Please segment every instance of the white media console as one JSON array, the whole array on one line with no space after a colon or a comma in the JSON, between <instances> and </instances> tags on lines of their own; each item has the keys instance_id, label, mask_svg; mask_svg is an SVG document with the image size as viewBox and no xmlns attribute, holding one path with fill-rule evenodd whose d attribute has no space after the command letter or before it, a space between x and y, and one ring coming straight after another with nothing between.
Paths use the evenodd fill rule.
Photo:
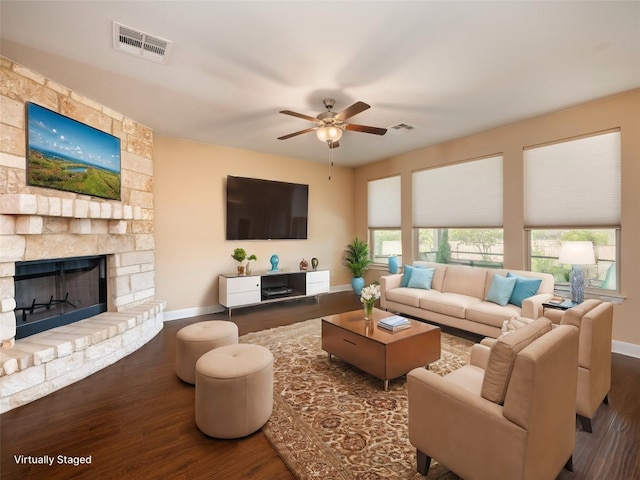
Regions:
<instances>
[{"instance_id":1,"label":"white media console","mask_svg":"<svg viewBox=\"0 0 640 480\"><path fill-rule=\"evenodd\" d=\"M303 297L317 296L323 293L330 293L330 270L288 271L283 270L276 272L257 272L250 275L240 276L236 274L222 274L219 278L219 303L228 309L230 316L232 308L242 307L264 303Z\"/></svg>"}]
</instances>

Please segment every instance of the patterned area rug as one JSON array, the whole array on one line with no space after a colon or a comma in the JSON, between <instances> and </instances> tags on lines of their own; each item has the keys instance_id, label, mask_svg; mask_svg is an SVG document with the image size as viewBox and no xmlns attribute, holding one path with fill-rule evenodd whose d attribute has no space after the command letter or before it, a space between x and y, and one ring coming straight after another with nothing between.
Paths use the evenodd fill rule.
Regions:
<instances>
[{"instance_id":1,"label":"patterned area rug","mask_svg":"<svg viewBox=\"0 0 640 480\"><path fill-rule=\"evenodd\" d=\"M391 381L387 393L383 389L383 382L335 358L329 363L328 354L321 349L321 319L314 319L288 326L247 334L239 342L260 344L270 349L274 355L274 409L271 418L263 428L264 433L295 476L300 480L315 479L329 480L424 479L459 479L455 475L439 465L432 466L427 478L416 473L416 453L408 438L406 376ZM430 370L442 375L465 365L473 342L442 333L442 358L430 366Z\"/></svg>"}]
</instances>

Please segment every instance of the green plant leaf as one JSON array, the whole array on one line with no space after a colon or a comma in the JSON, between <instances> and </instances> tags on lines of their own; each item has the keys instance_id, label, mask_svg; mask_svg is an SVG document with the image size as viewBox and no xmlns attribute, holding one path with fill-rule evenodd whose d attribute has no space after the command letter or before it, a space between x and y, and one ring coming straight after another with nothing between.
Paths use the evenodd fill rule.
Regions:
<instances>
[{"instance_id":1,"label":"green plant leaf","mask_svg":"<svg viewBox=\"0 0 640 480\"><path fill-rule=\"evenodd\" d=\"M346 246L344 260L344 265L351 270L353 277L357 278L362 277L369 266L373 263L369 255L369 251L368 244L355 237L352 243Z\"/></svg>"}]
</instances>

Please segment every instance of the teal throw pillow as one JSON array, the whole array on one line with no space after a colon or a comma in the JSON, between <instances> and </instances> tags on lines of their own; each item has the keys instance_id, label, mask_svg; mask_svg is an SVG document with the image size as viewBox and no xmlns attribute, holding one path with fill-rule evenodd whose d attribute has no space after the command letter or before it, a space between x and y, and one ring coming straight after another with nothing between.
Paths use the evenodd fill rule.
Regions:
<instances>
[{"instance_id":1,"label":"teal throw pillow","mask_svg":"<svg viewBox=\"0 0 640 480\"><path fill-rule=\"evenodd\" d=\"M435 270L434 268L414 268L407 287L412 288L431 289L432 280Z\"/></svg>"},{"instance_id":2,"label":"teal throw pillow","mask_svg":"<svg viewBox=\"0 0 640 480\"><path fill-rule=\"evenodd\" d=\"M516 283L510 299L509 303L522 307L522 302L527 298L536 295L539 287L543 279L528 278L516 275L508 272L506 277L512 277L516 278Z\"/></svg>"},{"instance_id":3,"label":"teal throw pillow","mask_svg":"<svg viewBox=\"0 0 640 480\"><path fill-rule=\"evenodd\" d=\"M413 267L410 266L405 264L403 270L403 276L401 282L401 287L407 287L413 270Z\"/></svg>"},{"instance_id":4,"label":"teal throw pillow","mask_svg":"<svg viewBox=\"0 0 640 480\"><path fill-rule=\"evenodd\" d=\"M514 277L506 277L496 274L495 273L491 285L486 297L487 301L503 306L508 304L513 292L517 279Z\"/></svg>"},{"instance_id":5,"label":"teal throw pillow","mask_svg":"<svg viewBox=\"0 0 640 480\"><path fill-rule=\"evenodd\" d=\"M421 266L414 266L406 265L405 263L403 270L403 276L401 282L401 287L407 287L409 283L412 273L413 270L418 269L424 269L427 267Z\"/></svg>"}]
</instances>

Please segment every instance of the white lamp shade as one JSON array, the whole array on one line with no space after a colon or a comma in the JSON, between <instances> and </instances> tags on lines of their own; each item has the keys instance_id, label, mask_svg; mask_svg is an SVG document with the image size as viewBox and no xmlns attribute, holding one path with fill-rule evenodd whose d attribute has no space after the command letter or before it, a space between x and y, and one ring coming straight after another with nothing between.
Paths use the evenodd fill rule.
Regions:
<instances>
[{"instance_id":1,"label":"white lamp shade","mask_svg":"<svg viewBox=\"0 0 640 480\"><path fill-rule=\"evenodd\" d=\"M563 264L580 265L595 264L595 258L593 244L591 241L564 241L561 245L558 262Z\"/></svg>"},{"instance_id":2,"label":"white lamp shade","mask_svg":"<svg viewBox=\"0 0 640 480\"><path fill-rule=\"evenodd\" d=\"M335 142L339 140L342 135L342 129L334 126L325 126L320 128L316 131L318 139L324 143L329 142Z\"/></svg>"}]
</instances>

